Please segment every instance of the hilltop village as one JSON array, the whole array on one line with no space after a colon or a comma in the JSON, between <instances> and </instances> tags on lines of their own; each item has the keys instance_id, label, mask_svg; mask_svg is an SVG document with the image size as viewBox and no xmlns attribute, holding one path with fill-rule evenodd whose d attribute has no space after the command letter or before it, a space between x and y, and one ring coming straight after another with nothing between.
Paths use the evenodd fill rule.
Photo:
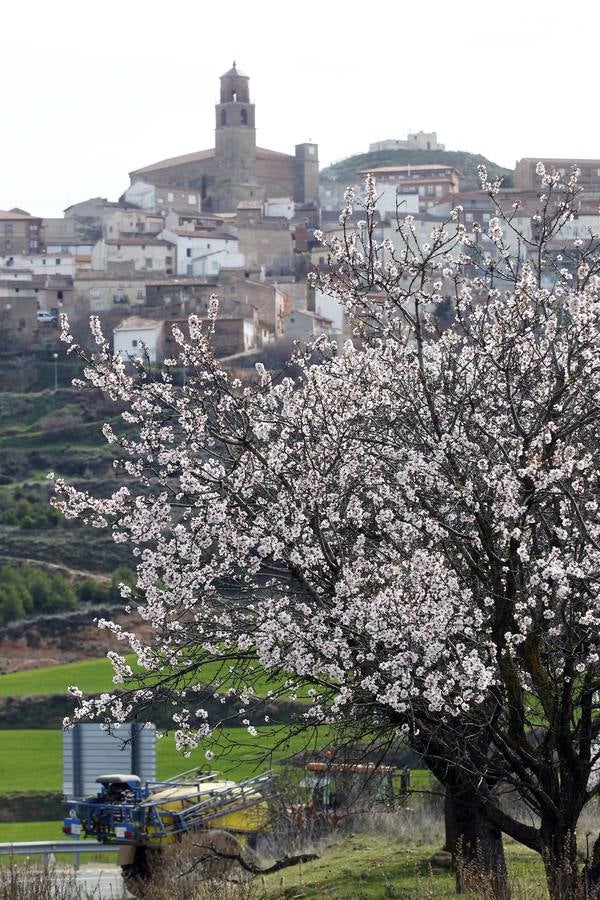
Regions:
<instances>
[{"instance_id":1,"label":"hilltop village","mask_svg":"<svg viewBox=\"0 0 600 900\"><path fill-rule=\"evenodd\" d=\"M298 143L289 154L256 145L256 110L251 98L249 77L235 64L220 77L215 114L215 146L143 165L129 172L129 184L118 199L88 198L67 207L62 218L44 218L20 208L0 211L0 352L32 354L47 358L58 349L58 316L65 311L76 329L84 330L90 314L97 314L116 351L136 357L146 345L152 363L160 363L169 352L172 324L185 321L191 312L206 316L210 294L217 293L221 302L214 342L215 352L223 358L255 353L271 343L340 333L341 314L334 300L308 288L306 277L311 268L327 264L327 254L314 236L315 229L334 234L348 183L360 194L366 172L374 172L378 187L379 239L393 238L398 216L412 215L417 239L426 240L435 224L447 219L452 208L462 205L466 230L480 228L483 236L494 211L491 199L477 190L476 156L446 151L433 132L370 143L369 152L320 171L317 143ZM531 234L539 204L534 159L521 159L513 172L495 167L504 180L499 202L518 205L518 226ZM579 160L582 187L579 219L562 231L561 242L577 240L591 228L599 229L600 160ZM543 162L564 174L571 162L548 158Z\"/></svg>"}]
</instances>

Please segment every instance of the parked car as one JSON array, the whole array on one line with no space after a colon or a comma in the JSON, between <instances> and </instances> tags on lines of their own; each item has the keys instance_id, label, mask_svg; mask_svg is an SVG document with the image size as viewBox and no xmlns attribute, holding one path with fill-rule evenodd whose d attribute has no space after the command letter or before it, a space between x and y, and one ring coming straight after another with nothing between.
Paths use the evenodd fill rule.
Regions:
<instances>
[{"instance_id":1,"label":"parked car","mask_svg":"<svg viewBox=\"0 0 600 900\"><path fill-rule=\"evenodd\" d=\"M39 322L56 323L58 320L58 314L45 310L37 310L37 321Z\"/></svg>"}]
</instances>

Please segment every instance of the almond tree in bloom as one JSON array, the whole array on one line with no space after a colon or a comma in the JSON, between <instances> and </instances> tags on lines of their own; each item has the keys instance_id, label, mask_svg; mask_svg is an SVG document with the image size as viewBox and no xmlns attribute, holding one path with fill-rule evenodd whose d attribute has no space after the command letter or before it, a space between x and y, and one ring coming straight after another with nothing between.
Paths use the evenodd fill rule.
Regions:
<instances>
[{"instance_id":1,"label":"almond tree in bloom","mask_svg":"<svg viewBox=\"0 0 600 900\"><path fill-rule=\"evenodd\" d=\"M540 169L544 193L533 235L516 233L516 209L502 211L496 184L481 170L482 186L499 207L486 235L467 232L460 207L420 247L410 217L399 223L396 241L374 241L376 187L369 177L359 223L352 227L354 199L348 192L339 238L326 241L332 266L320 283L341 302L356 336L334 355L326 339L296 356L297 377L274 377L257 364L257 384L245 388L218 366L209 347L216 300L207 322L190 317L190 341L178 333L179 360L189 371L185 387L174 385L168 360L160 377L113 357L95 319L91 320L98 349L86 368L85 380L125 406L126 438L104 427L131 482L107 499L93 497L58 479L56 505L69 517L80 517L133 546L138 562L139 612L154 634L146 640L104 621L136 654L143 673L134 675L123 658L113 654L116 691L97 700L80 699L75 717L122 721L161 697L173 702L177 746L190 750L202 745L214 725L197 701L206 665L218 660L250 709L258 670L272 677L273 692L310 690L306 723L363 722L365 730L401 732L470 810L502 893L503 861L492 838L502 830L543 855L552 898L574 897L582 883L600 880L600 848L583 873L578 871L576 827L582 808L597 794L600 597L599 439L600 393L600 278L593 236L562 257L550 250L570 216L578 191L575 173L566 185ZM498 803L498 791L512 792L533 815L525 824ZM436 307L451 298L455 323L443 332L437 327ZM63 321L63 337L72 352L80 352ZM474 854L477 835L467 835L469 852Z\"/></svg>"}]
</instances>

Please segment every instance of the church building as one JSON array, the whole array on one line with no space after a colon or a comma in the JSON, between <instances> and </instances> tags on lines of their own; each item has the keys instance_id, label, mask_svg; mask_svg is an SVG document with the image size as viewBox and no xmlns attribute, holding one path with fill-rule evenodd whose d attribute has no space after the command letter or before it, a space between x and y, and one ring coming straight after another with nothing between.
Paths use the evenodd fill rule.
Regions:
<instances>
[{"instance_id":1,"label":"church building","mask_svg":"<svg viewBox=\"0 0 600 900\"><path fill-rule=\"evenodd\" d=\"M311 143L296 144L294 156L256 146L255 105L250 101L249 77L241 72L234 62L233 67L220 77L220 100L216 106L215 147L160 161L136 170L130 173L131 182L143 181L149 184L195 190L200 194L202 210L216 212L235 212L240 201L262 203L268 198L292 197L299 204L316 204L318 196L318 145Z\"/></svg>"}]
</instances>

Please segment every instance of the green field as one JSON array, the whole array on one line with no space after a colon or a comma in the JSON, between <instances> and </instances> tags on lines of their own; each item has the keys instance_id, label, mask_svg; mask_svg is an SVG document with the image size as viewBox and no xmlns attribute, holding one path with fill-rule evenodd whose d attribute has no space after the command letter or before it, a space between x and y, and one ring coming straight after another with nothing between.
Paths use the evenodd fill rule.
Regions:
<instances>
[{"instance_id":1,"label":"green field","mask_svg":"<svg viewBox=\"0 0 600 900\"><path fill-rule=\"evenodd\" d=\"M64 694L69 685L76 685L85 693L98 693L109 690L113 687L112 681L113 671L111 663L105 658L100 658L64 664L45 668L30 669L18 672L0 675L0 696L26 696L54 694ZM227 664L215 662L204 666L196 679L210 683L214 681L227 685ZM267 688L267 680L261 676L252 680L256 692L265 692ZM126 656L129 665L135 668L135 655Z\"/></svg>"},{"instance_id":2,"label":"green field","mask_svg":"<svg viewBox=\"0 0 600 900\"><path fill-rule=\"evenodd\" d=\"M46 668L30 669L0 676L0 696L26 696L52 694L64 694L69 685L77 685L85 693L96 693L111 689L113 671L111 663L105 658L100 658L54 666Z\"/></svg>"},{"instance_id":3,"label":"green field","mask_svg":"<svg viewBox=\"0 0 600 900\"><path fill-rule=\"evenodd\" d=\"M175 749L173 738L168 736L157 742L157 778L164 779L195 766L218 770L228 777L238 780L258 773L304 749L316 750L320 749L308 737L298 736L290 739L282 729L275 727L263 727L256 738L251 737L244 728L225 728L219 730L217 740L197 750L187 759ZM60 730L0 730L0 794L16 791L60 791L62 787L62 734ZM211 747L215 758L208 764L204 754ZM282 740L283 744L271 755L270 748Z\"/></svg>"}]
</instances>

